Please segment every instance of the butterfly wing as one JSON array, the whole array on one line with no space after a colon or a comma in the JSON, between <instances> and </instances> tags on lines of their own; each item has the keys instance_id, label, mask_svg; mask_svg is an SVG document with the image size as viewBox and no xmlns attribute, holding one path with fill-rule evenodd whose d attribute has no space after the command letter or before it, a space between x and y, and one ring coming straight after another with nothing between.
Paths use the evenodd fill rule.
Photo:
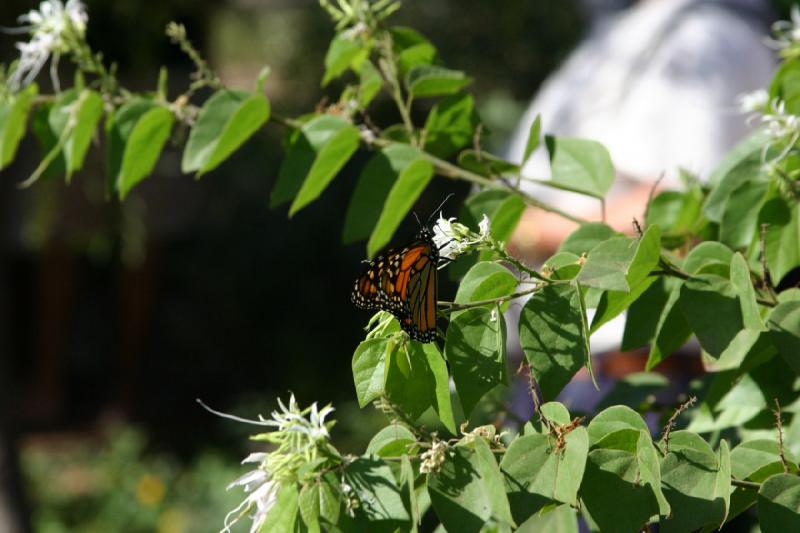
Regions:
<instances>
[{"instance_id":1,"label":"butterfly wing","mask_svg":"<svg viewBox=\"0 0 800 533\"><path fill-rule=\"evenodd\" d=\"M438 251L429 232L423 230L416 240L405 247L392 250L374 259L355 283L351 296L352 302L358 307L364 309L379 309L392 313L399 321L401 326L412 338L425 342L433 341L436 337L436 302Z\"/></svg>"}]
</instances>

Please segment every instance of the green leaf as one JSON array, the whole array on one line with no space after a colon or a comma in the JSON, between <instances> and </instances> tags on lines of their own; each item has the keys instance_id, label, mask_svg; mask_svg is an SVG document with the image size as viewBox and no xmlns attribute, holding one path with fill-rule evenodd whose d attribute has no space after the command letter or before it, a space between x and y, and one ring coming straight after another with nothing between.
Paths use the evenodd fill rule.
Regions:
<instances>
[{"instance_id":1,"label":"green leaf","mask_svg":"<svg viewBox=\"0 0 800 533\"><path fill-rule=\"evenodd\" d=\"M455 420L451 400L449 378L445 361L440 352L438 347L433 343L428 343L421 345L418 343L413 343L411 349L421 349L427 358L427 363L433 378L432 397L431 402L441 422L450 433L455 435L457 433Z\"/></svg>"},{"instance_id":2,"label":"green leaf","mask_svg":"<svg viewBox=\"0 0 800 533\"><path fill-rule=\"evenodd\" d=\"M516 195L511 195L499 202L497 206L490 215L491 224L490 231L491 236L500 242L508 242L517 226L521 218L526 206L522 198ZM489 254L492 252L485 252Z\"/></svg>"},{"instance_id":3,"label":"green leaf","mask_svg":"<svg viewBox=\"0 0 800 533\"><path fill-rule=\"evenodd\" d=\"M415 489L415 484L416 478L413 467L408 455L402 455L400 469L400 477L399 481L404 495L404 505L410 510L411 532L417 532L421 517L419 506Z\"/></svg>"},{"instance_id":4,"label":"green leaf","mask_svg":"<svg viewBox=\"0 0 800 533\"><path fill-rule=\"evenodd\" d=\"M603 533L627 533L640 530L650 517L659 513L659 505L652 490L642 490L640 479L641 472L636 454L621 450L611 449L597 449L589 453L583 482L581 486L581 498L583 507Z\"/></svg>"},{"instance_id":5,"label":"green leaf","mask_svg":"<svg viewBox=\"0 0 800 533\"><path fill-rule=\"evenodd\" d=\"M767 144L763 133L757 133L737 144L710 176L710 182L714 185L708 196L703 209L706 216L709 220L718 223L722 222L727 202L732 193L744 183L767 180L762 159L763 147Z\"/></svg>"},{"instance_id":6,"label":"green leaf","mask_svg":"<svg viewBox=\"0 0 800 533\"><path fill-rule=\"evenodd\" d=\"M260 128L270 117L270 104L263 94L223 89L218 91L203 104L184 151L181 166L184 173L197 172L198 177L215 168L225 160Z\"/></svg>"},{"instance_id":7,"label":"green leaf","mask_svg":"<svg viewBox=\"0 0 800 533\"><path fill-rule=\"evenodd\" d=\"M771 311L768 320L768 325L772 342L784 359L796 373L800 374L800 301L787 301L779 304Z\"/></svg>"},{"instance_id":8,"label":"green leaf","mask_svg":"<svg viewBox=\"0 0 800 533\"><path fill-rule=\"evenodd\" d=\"M519 333L521 345L544 399L549 400L555 398L587 360L586 343L581 334L581 314L579 296L574 287L561 285L557 286L550 285L544 287L532 296L523 308L520 316Z\"/></svg>"},{"instance_id":9,"label":"green leaf","mask_svg":"<svg viewBox=\"0 0 800 533\"><path fill-rule=\"evenodd\" d=\"M680 308L689 326L695 334L703 349L714 357L719 357L744 326L739 299L734 287L729 280L712 274L700 274L684 282L679 298Z\"/></svg>"},{"instance_id":10,"label":"green leaf","mask_svg":"<svg viewBox=\"0 0 800 533\"><path fill-rule=\"evenodd\" d=\"M505 354L506 348L506 330L504 317L495 309L489 309L481 307L466 310L451 320L447 332L445 352L462 405L465 416L469 417L475 406L484 395L499 385L507 383Z\"/></svg>"},{"instance_id":11,"label":"green leaf","mask_svg":"<svg viewBox=\"0 0 800 533\"><path fill-rule=\"evenodd\" d=\"M546 136L545 140L550 155L551 169L551 179L543 183L551 186L592 196L602 199L610 188L614 180L615 172L609 153L603 145L594 141L574 138Z\"/></svg>"},{"instance_id":12,"label":"green leaf","mask_svg":"<svg viewBox=\"0 0 800 533\"><path fill-rule=\"evenodd\" d=\"M374 455L381 457L399 457L408 454L410 445L416 444L416 438L413 433L404 426L394 423L382 429L373 437L368 445L366 452L367 454Z\"/></svg>"},{"instance_id":13,"label":"green leaf","mask_svg":"<svg viewBox=\"0 0 800 533\"><path fill-rule=\"evenodd\" d=\"M51 154L58 144L59 140L52 130L49 124L49 116L53 106L53 102L45 102L32 108L31 116L31 129L38 142L39 147L40 157L43 161ZM66 175L66 162L62 151L59 150L41 173L42 177L49 178Z\"/></svg>"},{"instance_id":14,"label":"green leaf","mask_svg":"<svg viewBox=\"0 0 800 533\"><path fill-rule=\"evenodd\" d=\"M767 227L765 237L765 253L767 265L775 284L800 263L800 211L800 207L795 203L791 205L783 198L779 196L768 200L763 206L759 215L759 227L765 223Z\"/></svg>"},{"instance_id":15,"label":"green leaf","mask_svg":"<svg viewBox=\"0 0 800 533\"><path fill-rule=\"evenodd\" d=\"M105 128L108 141L108 189L110 193L117 194L125 157L128 150L128 143L137 124L146 113L159 106L156 102L142 98L135 98L117 109L113 114L108 117ZM134 156L129 154L129 158Z\"/></svg>"},{"instance_id":16,"label":"green leaf","mask_svg":"<svg viewBox=\"0 0 800 533\"><path fill-rule=\"evenodd\" d=\"M605 291L602 295L590 328L592 333L627 309L642 294L656 281L656 277L649 276L650 272L655 268L659 261L661 248L661 234L658 226L650 226L639 241L634 255L626 269L625 281L629 287L630 291ZM597 254L593 251L589 256L588 265L592 260L592 256ZM580 281L585 267L577 277ZM612 268L617 265L611 264Z\"/></svg>"},{"instance_id":17,"label":"green leaf","mask_svg":"<svg viewBox=\"0 0 800 533\"><path fill-rule=\"evenodd\" d=\"M629 429L649 434L649 428L640 415L627 406L617 405L608 408L596 415L589 424L587 428L591 446L593 447L610 434L620 430Z\"/></svg>"},{"instance_id":18,"label":"green leaf","mask_svg":"<svg viewBox=\"0 0 800 533\"><path fill-rule=\"evenodd\" d=\"M385 393L387 397L413 419L417 418L431 405L434 398L434 380L429 367L425 353L409 343L400 345L398 349L387 352Z\"/></svg>"},{"instance_id":19,"label":"green leaf","mask_svg":"<svg viewBox=\"0 0 800 533\"><path fill-rule=\"evenodd\" d=\"M417 66L434 64L438 58L438 54L434 46L422 35L414 29L407 27L393 27L389 29L395 50L397 63L401 75L405 75L410 70Z\"/></svg>"},{"instance_id":20,"label":"green leaf","mask_svg":"<svg viewBox=\"0 0 800 533\"><path fill-rule=\"evenodd\" d=\"M721 443L720 458L713 453L708 445L698 436L685 431L679 431L672 434L670 442L670 453L662 460L661 469L663 489L672 509L671 517L661 520L661 528L665 533L691 531L708 525L721 526L727 515L730 487L730 465L727 453L727 445Z\"/></svg>"},{"instance_id":21,"label":"green leaf","mask_svg":"<svg viewBox=\"0 0 800 533\"><path fill-rule=\"evenodd\" d=\"M480 476L487 490L489 502L492 513L492 518L510 525L514 524L510 509L509 503L505 493L503 477L500 470L494 454L485 440L478 438L473 443L478 470Z\"/></svg>"},{"instance_id":22,"label":"green leaf","mask_svg":"<svg viewBox=\"0 0 800 533\"><path fill-rule=\"evenodd\" d=\"M752 481L757 483L761 483L773 475L783 473L783 466L780 459L778 442L771 440L761 439L741 443L730 452L731 464L731 474L735 479ZM754 490L735 486L731 496L731 501L728 522L756 503L758 495ZM797 470L796 465L792 463L793 472Z\"/></svg>"},{"instance_id":23,"label":"green leaf","mask_svg":"<svg viewBox=\"0 0 800 533\"><path fill-rule=\"evenodd\" d=\"M662 490L661 479L660 457L648 432L640 431L637 443L636 455L640 470L640 478L643 485L649 486L655 497L659 508L659 514L663 516L668 516L671 512L671 508ZM727 469L727 480L730 484L730 468ZM719 475L723 475L722 470Z\"/></svg>"},{"instance_id":24,"label":"green leaf","mask_svg":"<svg viewBox=\"0 0 800 533\"><path fill-rule=\"evenodd\" d=\"M286 202L295 197L323 147L327 145L331 138L344 128L349 126L348 122L340 117L329 115L320 115L306 122L300 130L293 130L288 137L288 144L284 158L279 169L277 181L270 197L270 207L273 208Z\"/></svg>"},{"instance_id":25,"label":"green leaf","mask_svg":"<svg viewBox=\"0 0 800 533\"><path fill-rule=\"evenodd\" d=\"M132 188L152 172L164 146L170 135L174 119L171 111L165 107L159 106L151 109L142 115L131 132L126 144L117 181L120 198L124 200Z\"/></svg>"},{"instance_id":26,"label":"green leaf","mask_svg":"<svg viewBox=\"0 0 800 533\"><path fill-rule=\"evenodd\" d=\"M498 298L513 294L519 283L516 277L502 264L484 261L476 264L466 274L460 284L454 301L460 304Z\"/></svg>"},{"instance_id":27,"label":"green leaf","mask_svg":"<svg viewBox=\"0 0 800 533\"><path fill-rule=\"evenodd\" d=\"M386 368L386 354L389 345L389 341L382 339L371 339L361 342L354 353L352 361L352 369L359 406L363 408L372 401L380 397L384 391Z\"/></svg>"},{"instance_id":28,"label":"green leaf","mask_svg":"<svg viewBox=\"0 0 800 533\"><path fill-rule=\"evenodd\" d=\"M348 464L344 471L344 480L352 488L353 494L359 499L359 504L355 511L355 522L363 527L396 527L408 524L410 516L404 505L399 487L390 467L384 462L371 458L361 457ZM380 524L387 521L389 524Z\"/></svg>"},{"instance_id":29,"label":"green leaf","mask_svg":"<svg viewBox=\"0 0 800 533\"><path fill-rule=\"evenodd\" d=\"M523 165L527 162L531 155L538 147L541 141L541 116L537 115L530 127L528 138L524 152L522 163Z\"/></svg>"},{"instance_id":30,"label":"green leaf","mask_svg":"<svg viewBox=\"0 0 800 533\"><path fill-rule=\"evenodd\" d=\"M493 518L510 522L511 518L502 482L502 478L490 450L487 456L487 445L482 440L475 440L475 451L465 446L453 446L440 471L428 475L428 488L432 504L440 521L447 530L465 532L480 532L485 522Z\"/></svg>"},{"instance_id":31,"label":"green leaf","mask_svg":"<svg viewBox=\"0 0 800 533\"><path fill-rule=\"evenodd\" d=\"M38 88L36 84L31 84L12 97L0 101L0 170L5 168L13 162L20 142L25 133L28 116L34 100L38 93Z\"/></svg>"},{"instance_id":32,"label":"green leaf","mask_svg":"<svg viewBox=\"0 0 800 533\"><path fill-rule=\"evenodd\" d=\"M786 104L786 112L790 114L800 114L800 65L795 61L784 61L779 67L775 73L769 88L769 100L778 99Z\"/></svg>"},{"instance_id":33,"label":"green leaf","mask_svg":"<svg viewBox=\"0 0 800 533\"><path fill-rule=\"evenodd\" d=\"M751 281L750 270L746 260L741 254L737 252L732 259L730 267L730 277L731 283L738 294L744 328L747 328L760 331L765 329L760 313L756 299L756 294Z\"/></svg>"},{"instance_id":34,"label":"green leaf","mask_svg":"<svg viewBox=\"0 0 800 533\"><path fill-rule=\"evenodd\" d=\"M556 507L549 507L532 516L522 524L516 531L519 533L536 533L540 532L563 533L579 533L577 517L574 509L568 505L564 504Z\"/></svg>"},{"instance_id":35,"label":"green leaf","mask_svg":"<svg viewBox=\"0 0 800 533\"><path fill-rule=\"evenodd\" d=\"M411 69L406 76L405 84L411 96L416 98L454 94L473 81L462 72L431 65L421 65Z\"/></svg>"},{"instance_id":36,"label":"green leaf","mask_svg":"<svg viewBox=\"0 0 800 533\"><path fill-rule=\"evenodd\" d=\"M268 514L260 531L293 531L296 523L298 512L298 491L295 483L283 483L280 487L274 504Z\"/></svg>"},{"instance_id":37,"label":"green leaf","mask_svg":"<svg viewBox=\"0 0 800 533\"><path fill-rule=\"evenodd\" d=\"M383 79L374 65L370 61L365 60L359 69L358 106L361 110L366 109L378 94L383 86Z\"/></svg>"},{"instance_id":38,"label":"green leaf","mask_svg":"<svg viewBox=\"0 0 800 533\"><path fill-rule=\"evenodd\" d=\"M376 226L371 235L367 245L368 256L372 257L389 242L392 236L417 199L427 186L433 176L434 172L432 164L424 159L416 159L407 165L399 175L389 193Z\"/></svg>"},{"instance_id":39,"label":"green leaf","mask_svg":"<svg viewBox=\"0 0 800 533\"><path fill-rule=\"evenodd\" d=\"M333 135L319 152L289 210L289 217L319 197L337 174L358 148L360 141L360 134L354 126L346 126Z\"/></svg>"},{"instance_id":40,"label":"green leaf","mask_svg":"<svg viewBox=\"0 0 800 533\"><path fill-rule=\"evenodd\" d=\"M479 120L476 110L473 97L465 92L443 97L431 110L426 120L425 127L425 150L441 158L448 158L460 149L471 143Z\"/></svg>"},{"instance_id":41,"label":"green leaf","mask_svg":"<svg viewBox=\"0 0 800 533\"><path fill-rule=\"evenodd\" d=\"M406 144L393 143L376 153L365 166L360 175L359 180L354 190L346 213L343 234L343 242L347 244L358 240L367 238L379 219L383 204L397 178L406 167L420 155L418 150Z\"/></svg>"},{"instance_id":42,"label":"green leaf","mask_svg":"<svg viewBox=\"0 0 800 533\"><path fill-rule=\"evenodd\" d=\"M604 223L587 223L582 225L568 236L559 247L558 252L568 252L580 256L589 252L598 245L616 236L622 236Z\"/></svg>"},{"instance_id":43,"label":"green leaf","mask_svg":"<svg viewBox=\"0 0 800 533\"><path fill-rule=\"evenodd\" d=\"M780 473L771 477L760 488L758 494L758 507L759 525L764 533L780 533L800 530L800 476Z\"/></svg>"},{"instance_id":44,"label":"green leaf","mask_svg":"<svg viewBox=\"0 0 800 533\"><path fill-rule=\"evenodd\" d=\"M633 258L636 248L635 240L625 237L615 237L596 246L590 253L577 278L584 285L606 290L612 290L628 292L630 288L626 279L627 270Z\"/></svg>"},{"instance_id":45,"label":"green leaf","mask_svg":"<svg viewBox=\"0 0 800 533\"><path fill-rule=\"evenodd\" d=\"M93 136L103 112L103 99L98 93L85 89L79 92L75 88L61 94L49 112L49 123L56 139L64 138L62 151L66 164L65 168L67 181L71 178L72 173L80 169Z\"/></svg>"},{"instance_id":46,"label":"green leaf","mask_svg":"<svg viewBox=\"0 0 800 533\"><path fill-rule=\"evenodd\" d=\"M320 486L313 482L303 486L299 493L298 500L298 505L301 517L305 525L308 529L310 533L320 533L320 527L319 521L320 510L319 506L320 496Z\"/></svg>"},{"instance_id":47,"label":"green leaf","mask_svg":"<svg viewBox=\"0 0 800 533\"><path fill-rule=\"evenodd\" d=\"M727 277L729 272L729 266L733 257L733 252L723 244L715 241L707 241L701 243L690 251L684 262L683 269L690 274L697 274L701 272L714 273Z\"/></svg>"},{"instance_id":48,"label":"green leaf","mask_svg":"<svg viewBox=\"0 0 800 533\"><path fill-rule=\"evenodd\" d=\"M369 50L365 48L361 40L349 36L344 33L337 33L331 42L325 57L325 71L322 82L322 86L326 86L331 81L339 77L347 70L352 67L358 68L359 63L365 59L368 54Z\"/></svg>"},{"instance_id":49,"label":"green leaf","mask_svg":"<svg viewBox=\"0 0 800 533\"><path fill-rule=\"evenodd\" d=\"M555 449L551 436L544 434L533 434L516 438L509 447L500 464L500 468L505 477L506 489L514 518L518 522L525 521L535 512L553 500L573 505L577 505L577 494L583 478L589 446L586 429L578 426L566 435L564 448L560 450Z\"/></svg>"},{"instance_id":50,"label":"green leaf","mask_svg":"<svg viewBox=\"0 0 800 533\"><path fill-rule=\"evenodd\" d=\"M768 187L768 182L751 180L740 184L739 186L732 190L725 203L720 224L719 240L734 249L741 249L748 246L756 233L757 221L760 210L764 203Z\"/></svg>"},{"instance_id":51,"label":"green leaf","mask_svg":"<svg viewBox=\"0 0 800 533\"><path fill-rule=\"evenodd\" d=\"M691 335L692 331L678 304L681 294L683 283L676 280L670 280L666 285L666 301L659 317L645 369L650 370L655 367L658 363L677 350L688 340Z\"/></svg>"}]
</instances>

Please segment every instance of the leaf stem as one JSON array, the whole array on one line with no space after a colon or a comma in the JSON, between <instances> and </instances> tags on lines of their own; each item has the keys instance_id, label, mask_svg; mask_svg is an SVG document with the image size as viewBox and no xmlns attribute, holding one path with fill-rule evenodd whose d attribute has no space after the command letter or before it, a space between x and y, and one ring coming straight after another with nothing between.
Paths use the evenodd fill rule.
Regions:
<instances>
[{"instance_id":1,"label":"leaf stem","mask_svg":"<svg viewBox=\"0 0 800 533\"><path fill-rule=\"evenodd\" d=\"M531 294L541 289L544 284L540 284L535 287L504 296L495 298L463 303L459 303L448 301L438 301L438 305L448 308L443 312L451 313L456 311L500 303Z\"/></svg>"}]
</instances>

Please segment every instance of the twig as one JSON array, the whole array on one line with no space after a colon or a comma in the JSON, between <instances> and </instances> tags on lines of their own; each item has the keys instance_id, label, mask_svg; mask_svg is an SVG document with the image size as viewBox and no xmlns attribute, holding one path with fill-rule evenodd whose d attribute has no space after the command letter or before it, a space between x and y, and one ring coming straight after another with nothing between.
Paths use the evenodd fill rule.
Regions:
<instances>
[{"instance_id":1,"label":"twig","mask_svg":"<svg viewBox=\"0 0 800 533\"><path fill-rule=\"evenodd\" d=\"M753 482L731 478L731 484L738 487L748 489L754 490L758 491L761 487L760 483Z\"/></svg>"},{"instance_id":2,"label":"twig","mask_svg":"<svg viewBox=\"0 0 800 533\"><path fill-rule=\"evenodd\" d=\"M665 446L665 452L669 454L669 441L671 430L673 429L677 419L680 415L695 403L697 399L695 396L691 396L689 399L678 407L668 421L663 431L663 435L661 440Z\"/></svg>"},{"instance_id":3,"label":"twig","mask_svg":"<svg viewBox=\"0 0 800 533\"><path fill-rule=\"evenodd\" d=\"M643 231L641 226L638 220L634 217L632 223L636 232L640 238L643 236Z\"/></svg>"},{"instance_id":4,"label":"twig","mask_svg":"<svg viewBox=\"0 0 800 533\"><path fill-rule=\"evenodd\" d=\"M542 285L537 285L536 287L497 298L475 301L461 304L448 301L438 301L438 305L448 307L444 312L450 313L466 309L501 303L510 300L533 293L541 289Z\"/></svg>"},{"instance_id":5,"label":"twig","mask_svg":"<svg viewBox=\"0 0 800 533\"><path fill-rule=\"evenodd\" d=\"M384 57L379 62L379 70L384 80L391 88L391 97L394 100L410 139L414 142L414 128L410 114L410 100L404 100L400 83L398 79L394 56L392 48L393 44L389 33L385 31L385 37L381 42Z\"/></svg>"},{"instance_id":6,"label":"twig","mask_svg":"<svg viewBox=\"0 0 800 533\"><path fill-rule=\"evenodd\" d=\"M481 139L482 131L484 126L482 122L477 125L477 126L473 135L473 148L479 161L483 160L482 159Z\"/></svg>"},{"instance_id":7,"label":"twig","mask_svg":"<svg viewBox=\"0 0 800 533\"><path fill-rule=\"evenodd\" d=\"M665 172L663 170L649 191L648 198L643 215L643 219L646 225L650 207L652 201L655 195L656 190L665 176Z\"/></svg>"},{"instance_id":8,"label":"twig","mask_svg":"<svg viewBox=\"0 0 800 533\"><path fill-rule=\"evenodd\" d=\"M783 436L782 421L781 408L779 402L776 397L774 400L777 410L773 411L776 421L776 428L778 432L779 450L780 459L783 467L784 473L789 473L789 468L788 463L785 456L784 447Z\"/></svg>"}]
</instances>

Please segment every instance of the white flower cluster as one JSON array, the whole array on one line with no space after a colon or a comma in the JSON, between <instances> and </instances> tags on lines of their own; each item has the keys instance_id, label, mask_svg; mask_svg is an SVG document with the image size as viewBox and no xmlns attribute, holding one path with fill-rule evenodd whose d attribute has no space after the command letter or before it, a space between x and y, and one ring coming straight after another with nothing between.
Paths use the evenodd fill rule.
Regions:
<instances>
[{"instance_id":1,"label":"white flower cluster","mask_svg":"<svg viewBox=\"0 0 800 533\"><path fill-rule=\"evenodd\" d=\"M85 33L88 16L85 6L80 0L68 0L65 5L61 0L48 0L41 3L38 9L32 10L18 18L22 26L17 31L28 33L31 37L28 42L18 42L16 46L20 51L20 59L15 69L9 78L9 86L14 92L29 84L39 73L51 54L57 55L69 52L69 34L82 39Z\"/></svg>"},{"instance_id":2,"label":"white flower cluster","mask_svg":"<svg viewBox=\"0 0 800 533\"><path fill-rule=\"evenodd\" d=\"M774 23L772 27L774 38L769 40L770 44L779 49L786 49L798 44L800 44L800 9L797 5L793 5L791 9L789 21L779 21Z\"/></svg>"},{"instance_id":3,"label":"white flower cluster","mask_svg":"<svg viewBox=\"0 0 800 533\"><path fill-rule=\"evenodd\" d=\"M455 218L444 219L441 214L433 228L434 234L433 239L436 245L439 249L440 256L451 260L471 250L478 245L490 241L490 222L485 213L479 223L479 233L475 233L465 226L455 221Z\"/></svg>"},{"instance_id":4,"label":"white flower cluster","mask_svg":"<svg viewBox=\"0 0 800 533\"><path fill-rule=\"evenodd\" d=\"M420 473L427 473L438 472L445 461L448 448L447 442L439 440L435 440L432 445L431 448L421 454Z\"/></svg>"},{"instance_id":5,"label":"white flower cluster","mask_svg":"<svg viewBox=\"0 0 800 533\"><path fill-rule=\"evenodd\" d=\"M272 412L271 419L260 418L255 424L277 428L273 431L263 435L264 439L279 445L277 449L270 453L252 453L241 464L257 463L258 467L229 484L227 490L242 486L247 496L241 503L226 515L222 532L230 533L230 528L247 512L253 508L251 533L255 533L260 530L276 501L282 481L292 477L299 467L313 460L317 444L328 440L331 421L326 424L325 418L335 410L330 405L319 410L315 402L310 408L300 409L293 394L291 395L288 407L278 398L279 410Z\"/></svg>"},{"instance_id":6,"label":"white flower cluster","mask_svg":"<svg viewBox=\"0 0 800 533\"><path fill-rule=\"evenodd\" d=\"M777 98L770 100L768 91L762 89L740 95L738 99L740 112L750 114L749 120L757 119L766 129L774 139L791 139L796 136L800 135L800 116L787 112L785 102Z\"/></svg>"}]
</instances>

